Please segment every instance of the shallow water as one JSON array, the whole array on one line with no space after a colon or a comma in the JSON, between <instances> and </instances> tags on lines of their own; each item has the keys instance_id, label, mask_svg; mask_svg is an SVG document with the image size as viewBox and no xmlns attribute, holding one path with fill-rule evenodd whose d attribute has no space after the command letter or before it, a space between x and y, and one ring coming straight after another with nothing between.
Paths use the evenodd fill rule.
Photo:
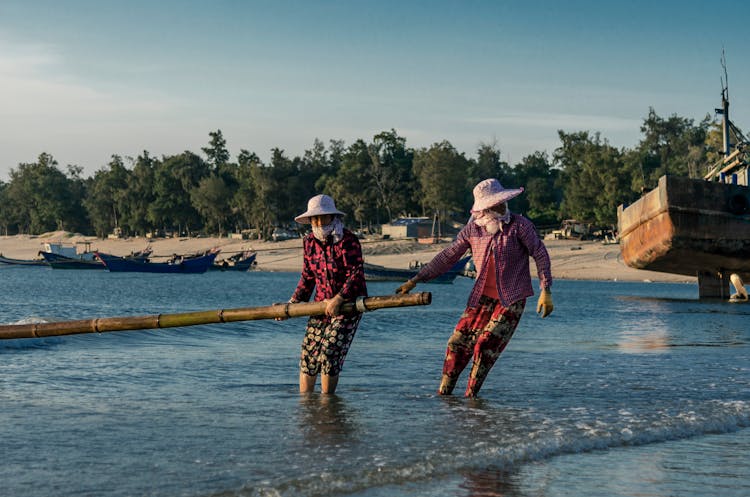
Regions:
<instances>
[{"instance_id":1,"label":"shallow water","mask_svg":"<svg viewBox=\"0 0 750 497\"><path fill-rule=\"evenodd\" d=\"M5 463L0 466L1 495L79 495L258 495L441 496L750 495L750 470L745 460L750 444L750 306L698 302L696 285L676 284L557 281L554 288L555 312L544 321L534 314L535 299L530 302L515 338L493 369L478 400L436 396L445 343L465 303L472 281L460 277L453 285L423 285L417 289L434 292L432 306L382 310L365 315L347 360L336 397L297 394L297 356L305 320L265 321L0 342L0 444ZM0 269L0 323L178 312L260 305L288 299L299 275L287 273L176 275L118 274L38 268ZM369 284L370 295L391 294L398 284Z\"/></svg>"}]
</instances>

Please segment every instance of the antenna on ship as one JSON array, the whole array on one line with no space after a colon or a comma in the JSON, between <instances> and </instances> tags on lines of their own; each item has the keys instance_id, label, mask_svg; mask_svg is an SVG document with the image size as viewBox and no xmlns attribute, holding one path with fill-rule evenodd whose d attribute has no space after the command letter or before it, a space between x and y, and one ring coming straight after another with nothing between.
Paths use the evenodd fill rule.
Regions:
<instances>
[{"instance_id":1,"label":"antenna on ship","mask_svg":"<svg viewBox=\"0 0 750 497\"><path fill-rule=\"evenodd\" d=\"M730 130L729 109L728 80L728 74L726 64L726 60L724 48L722 48L721 64L724 72L724 77L721 79L722 109L715 109L716 113L722 115L723 148L724 156L727 157L731 154Z\"/></svg>"}]
</instances>

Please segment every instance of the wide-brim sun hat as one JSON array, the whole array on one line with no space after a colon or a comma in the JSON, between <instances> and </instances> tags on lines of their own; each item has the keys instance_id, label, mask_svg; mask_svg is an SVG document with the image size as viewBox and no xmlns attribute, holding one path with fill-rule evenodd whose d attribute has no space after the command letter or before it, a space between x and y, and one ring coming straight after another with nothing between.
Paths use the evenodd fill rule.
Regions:
<instances>
[{"instance_id":1,"label":"wide-brim sun hat","mask_svg":"<svg viewBox=\"0 0 750 497\"><path fill-rule=\"evenodd\" d=\"M329 196L322 194L311 198L308 202L307 211L295 217L295 221L301 224L310 224L310 217L326 215L335 215L344 216L344 213L336 209L334 200Z\"/></svg>"},{"instance_id":2,"label":"wide-brim sun hat","mask_svg":"<svg viewBox=\"0 0 750 497\"><path fill-rule=\"evenodd\" d=\"M474 204L471 210L473 212L478 212L506 202L519 195L524 191L523 187L515 189L505 189L497 179L485 179L476 185L473 190Z\"/></svg>"}]
</instances>

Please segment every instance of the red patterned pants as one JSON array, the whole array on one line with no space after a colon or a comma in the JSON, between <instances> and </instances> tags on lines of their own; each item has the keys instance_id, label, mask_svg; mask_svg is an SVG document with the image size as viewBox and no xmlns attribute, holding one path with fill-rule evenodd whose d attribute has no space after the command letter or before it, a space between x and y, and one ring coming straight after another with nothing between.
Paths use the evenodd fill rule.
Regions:
<instances>
[{"instance_id":1,"label":"red patterned pants","mask_svg":"<svg viewBox=\"0 0 750 497\"><path fill-rule=\"evenodd\" d=\"M448 342L443 369L443 377L439 391L442 396L451 394L461 373L473 357L473 363L465 394L468 397L476 397L488 373L509 342L524 311L525 299L504 308L497 299L481 296L478 307L466 308Z\"/></svg>"}]
</instances>

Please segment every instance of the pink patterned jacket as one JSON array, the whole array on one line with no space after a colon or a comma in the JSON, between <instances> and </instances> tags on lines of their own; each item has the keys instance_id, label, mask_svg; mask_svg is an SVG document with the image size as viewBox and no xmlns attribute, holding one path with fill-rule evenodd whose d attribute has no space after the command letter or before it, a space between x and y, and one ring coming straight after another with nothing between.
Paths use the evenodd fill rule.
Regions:
<instances>
[{"instance_id":1,"label":"pink patterned jacket","mask_svg":"<svg viewBox=\"0 0 750 497\"><path fill-rule=\"evenodd\" d=\"M486 267L489 257L494 257L499 296L502 305L506 307L520 300L533 295L530 273L529 256L535 260L541 289L548 289L552 286L551 263L545 246L538 236L532 222L521 215L513 213L508 224L503 225L503 230L493 236L472 220L461 230L452 244L434 257L432 261L423 267L413 280L417 282L428 281L444 273L463 256L467 249L471 250L477 273L476 281L468 300L467 307L476 307L481 296L487 277Z\"/></svg>"}]
</instances>

